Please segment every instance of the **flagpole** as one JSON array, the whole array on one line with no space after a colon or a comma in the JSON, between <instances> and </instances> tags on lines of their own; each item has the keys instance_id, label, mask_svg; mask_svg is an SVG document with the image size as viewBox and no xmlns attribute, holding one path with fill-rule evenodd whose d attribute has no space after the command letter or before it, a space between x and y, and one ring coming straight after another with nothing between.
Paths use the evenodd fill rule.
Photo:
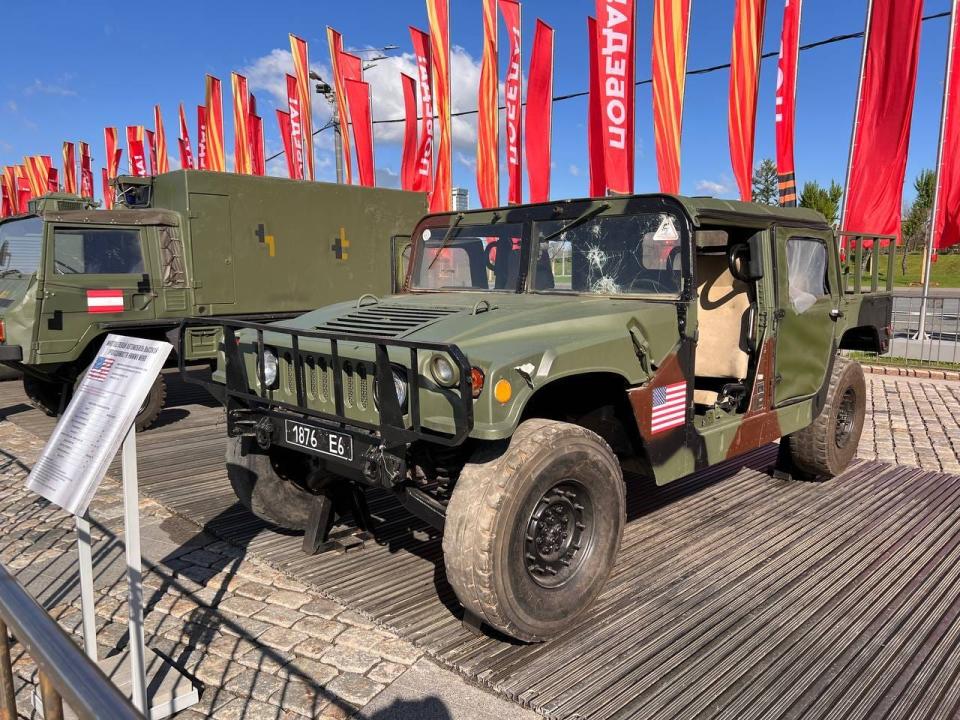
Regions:
<instances>
[{"instance_id":1,"label":"flagpole","mask_svg":"<svg viewBox=\"0 0 960 720\"><path fill-rule=\"evenodd\" d=\"M853 123L852 128L845 185L843 191L840 218L840 231L844 231L848 205L848 201L852 170L852 163L854 155L854 144L858 126L861 101L864 82L864 75L869 44L873 7L873 0L869 0L867 12L860 71ZM841 237L841 247L845 244Z\"/></svg>"},{"instance_id":2,"label":"flagpole","mask_svg":"<svg viewBox=\"0 0 960 720\"><path fill-rule=\"evenodd\" d=\"M951 25L950 29L945 74L938 154L935 178L935 188L931 213L928 245L925 248L923 271L923 286L917 339L924 339L926 314L930 285L930 277L932 262L932 257L935 251L936 231L941 200L941 184L945 138L947 121L947 111L949 103L956 38L958 0L953 0L951 12Z\"/></svg>"}]
</instances>

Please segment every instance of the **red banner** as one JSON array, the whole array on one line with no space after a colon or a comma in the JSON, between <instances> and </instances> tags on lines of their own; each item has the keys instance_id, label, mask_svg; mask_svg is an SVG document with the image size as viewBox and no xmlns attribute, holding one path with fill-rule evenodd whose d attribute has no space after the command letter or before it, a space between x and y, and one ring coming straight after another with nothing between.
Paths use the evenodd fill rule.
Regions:
<instances>
[{"instance_id":1,"label":"red banner","mask_svg":"<svg viewBox=\"0 0 960 720\"><path fill-rule=\"evenodd\" d=\"M635 0L597 0L599 89L602 112L602 133L605 161L606 190L622 194L632 194L634 186L635 120L635 37L636 15Z\"/></svg>"},{"instance_id":2,"label":"red banner","mask_svg":"<svg viewBox=\"0 0 960 720\"><path fill-rule=\"evenodd\" d=\"M24 163L25 175L30 194L30 198L35 198L44 194L46 182L46 176L42 162L39 156L24 156Z\"/></svg>"},{"instance_id":3,"label":"red banner","mask_svg":"<svg viewBox=\"0 0 960 720\"><path fill-rule=\"evenodd\" d=\"M939 168L937 172L938 183L937 198L935 202L934 233L934 249L941 249L960 243L960 55L956 51L955 43L960 36L960 12L955 11L952 22L951 39L948 46L954 50L950 53L945 84L946 92L944 100Z\"/></svg>"},{"instance_id":4,"label":"red banner","mask_svg":"<svg viewBox=\"0 0 960 720\"><path fill-rule=\"evenodd\" d=\"M144 130L143 126L128 126L126 130L129 170L131 175L138 177L146 176L146 161L144 141Z\"/></svg>"},{"instance_id":5,"label":"red banner","mask_svg":"<svg viewBox=\"0 0 960 720\"><path fill-rule=\"evenodd\" d=\"M432 59L428 33L413 27L409 27L418 70L417 80L420 105L421 127L417 152L416 171L414 191L431 192L433 188L433 143L434 129L433 82Z\"/></svg>"},{"instance_id":6,"label":"red banner","mask_svg":"<svg viewBox=\"0 0 960 720\"><path fill-rule=\"evenodd\" d=\"M360 162L357 135L357 129L354 124L353 111L351 104L351 93L347 85L348 82L363 82L363 66L362 59L356 55L341 51L339 55L338 64L344 87L344 103L346 110L347 123L341 123L345 133L350 132L353 138L352 145L355 149L358 163L358 176ZM363 185L363 180L358 181Z\"/></svg>"},{"instance_id":7,"label":"red banner","mask_svg":"<svg viewBox=\"0 0 960 720\"><path fill-rule=\"evenodd\" d=\"M347 78L345 82L356 149L359 179L360 185L367 187L375 187L375 173L373 135L370 99L370 89L368 83Z\"/></svg>"},{"instance_id":8,"label":"red banner","mask_svg":"<svg viewBox=\"0 0 960 720\"><path fill-rule=\"evenodd\" d=\"M758 85L766 0L737 0L733 34L729 91L728 124L729 148L734 175L743 201L748 202L752 200L752 181Z\"/></svg>"},{"instance_id":9,"label":"red banner","mask_svg":"<svg viewBox=\"0 0 960 720\"><path fill-rule=\"evenodd\" d=\"M231 72L231 83L233 102L233 111L235 150L235 164L234 171L239 174L252 174L252 167L250 149L248 120L250 115L248 86L246 78L235 72Z\"/></svg>"},{"instance_id":10,"label":"red banner","mask_svg":"<svg viewBox=\"0 0 960 720\"><path fill-rule=\"evenodd\" d=\"M288 168L291 178L301 180L305 178L303 133L301 105L297 79L293 76L287 74L286 79L288 107L288 114L291 149L292 154L288 155Z\"/></svg>"},{"instance_id":11,"label":"red banner","mask_svg":"<svg viewBox=\"0 0 960 720\"><path fill-rule=\"evenodd\" d=\"M208 170L224 172L226 168L224 142L223 108L222 99L221 80L207 74L206 79L206 100L205 104L207 116L206 151Z\"/></svg>"},{"instance_id":12,"label":"red banner","mask_svg":"<svg viewBox=\"0 0 960 720\"><path fill-rule=\"evenodd\" d=\"M349 117L348 104L341 62L343 51L342 35L328 25L327 33L337 108L337 118L340 124L340 129L343 157L343 164L344 172L343 179L346 184L352 184L352 155L349 128Z\"/></svg>"},{"instance_id":13,"label":"red banner","mask_svg":"<svg viewBox=\"0 0 960 720\"><path fill-rule=\"evenodd\" d=\"M484 37L483 53L478 98L478 133L476 162L478 196L482 208L499 207L499 93L498 70L498 21L496 0L482 0Z\"/></svg>"},{"instance_id":14,"label":"red banner","mask_svg":"<svg viewBox=\"0 0 960 720\"><path fill-rule=\"evenodd\" d=\"M15 170L16 178L16 191L18 207L21 214L28 212L28 207L32 194L27 166L17 166Z\"/></svg>"},{"instance_id":15,"label":"red banner","mask_svg":"<svg viewBox=\"0 0 960 720\"><path fill-rule=\"evenodd\" d=\"M680 193L681 164L681 141L691 0L655 0L654 10L652 66L653 110L655 145L660 190L664 193L675 194Z\"/></svg>"},{"instance_id":16,"label":"red banner","mask_svg":"<svg viewBox=\"0 0 960 720\"><path fill-rule=\"evenodd\" d=\"M5 217L11 215L19 214L19 209L17 203L15 167L11 166L4 166L2 175L0 175L0 189L2 189L2 195L3 209L1 214Z\"/></svg>"},{"instance_id":17,"label":"red banner","mask_svg":"<svg viewBox=\"0 0 960 720\"><path fill-rule=\"evenodd\" d=\"M163 174L169 172L169 166L168 151L165 130L162 118L161 109L159 105L155 105L154 110L154 125L156 140L157 163L155 167L155 174Z\"/></svg>"},{"instance_id":18,"label":"red banner","mask_svg":"<svg viewBox=\"0 0 960 720\"><path fill-rule=\"evenodd\" d=\"M554 29L538 18L536 26L528 80L525 145L530 198L530 202L546 202L550 195L552 128L553 67L554 57Z\"/></svg>"},{"instance_id":19,"label":"red banner","mask_svg":"<svg viewBox=\"0 0 960 720\"><path fill-rule=\"evenodd\" d=\"M72 142L64 142L62 148L63 185L64 185L64 193L77 194L78 191L77 182L75 146Z\"/></svg>"},{"instance_id":20,"label":"red banner","mask_svg":"<svg viewBox=\"0 0 960 720\"><path fill-rule=\"evenodd\" d=\"M86 198L93 199L94 195L94 183L92 167L92 159L89 145L84 142L79 142L80 168L80 174L79 193L81 197Z\"/></svg>"},{"instance_id":21,"label":"red banner","mask_svg":"<svg viewBox=\"0 0 960 720\"><path fill-rule=\"evenodd\" d=\"M111 187L107 168L102 168L101 171L102 195L104 200L104 206L108 211L114 207L114 195Z\"/></svg>"},{"instance_id":22,"label":"red banner","mask_svg":"<svg viewBox=\"0 0 960 720\"><path fill-rule=\"evenodd\" d=\"M179 135L178 142L180 154L181 169L194 169L194 163L192 150L190 141L188 125L185 114L182 102L179 106Z\"/></svg>"},{"instance_id":23,"label":"red banner","mask_svg":"<svg viewBox=\"0 0 960 720\"><path fill-rule=\"evenodd\" d=\"M508 178L508 204L522 204L522 168L521 143L523 123L521 53L521 12L520 3L515 0L499 0L500 11L503 15L509 39L509 55L507 75L504 82L506 117L505 129L506 133L506 158Z\"/></svg>"},{"instance_id":24,"label":"red banner","mask_svg":"<svg viewBox=\"0 0 960 720\"><path fill-rule=\"evenodd\" d=\"M288 176L292 179L300 179L297 174L295 155L291 134L291 117L289 112L278 109L276 111L278 123L288 170Z\"/></svg>"},{"instance_id":25,"label":"red banner","mask_svg":"<svg viewBox=\"0 0 960 720\"><path fill-rule=\"evenodd\" d=\"M47 172L47 192L58 192L60 188L59 185L59 170L55 167L50 167Z\"/></svg>"},{"instance_id":26,"label":"red banner","mask_svg":"<svg viewBox=\"0 0 960 720\"><path fill-rule=\"evenodd\" d=\"M257 176L263 176L266 172L266 163L263 122L257 111L256 97L250 93L248 103L249 112L248 123L248 142L250 150L251 173Z\"/></svg>"},{"instance_id":27,"label":"red banner","mask_svg":"<svg viewBox=\"0 0 960 720\"><path fill-rule=\"evenodd\" d=\"M6 182L0 178L0 218L5 218L14 214L12 203Z\"/></svg>"},{"instance_id":28,"label":"red banner","mask_svg":"<svg viewBox=\"0 0 960 720\"><path fill-rule=\"evenodd\" d=\"M301 105L301 124L303 137L305 141L306 169L306 177L311 180L315 180L315 167L313 145L312 95L309 77L309 68L308 45L305 41L290 33L289 37ZM337 87L338 94L341 89Z\"/></svg>"},{"instance_id":29,"label":"red banner","mask_svg":"<svg viewBox=\"0 0 960 720\"><path fill-rule=\"evenodd\" d=\"M418 125L416 87L416 79L401 72L401 80L405 111L404 134L402 147L400 179L402 190L413 190L416 176L416 167L418 135Z\"/></svg>"},{"instance_id":30,"label":"red banner","mask_svg":"<svg viewBox=\"0 0 960 720\"><path fill-rule=\"evenodd\" d=\"M154 132L149 130L145 130L146 145L149 149L150 165L150 175L155 176L157 173L157 162L158 164L157 154L156 137Z\"/></svg>"},{"instance_id":31,"label":"red banner","mask_svg":"<svg viewBox=\"0 0 960 720\"><path fill-rule=\"evenodd\" d=\"M210 170L207 148L208 126L208 116L206 106L197 106L197 113L198 118L197 161L197 168L201 170Z\"/></svg>"},{"instance_id":32,"label":"red banner","mask_svg":"<svg viewBox=\"0 0 960 720\"><path fill-rule=\"evenodd\" d=\"M440 127L436 171L430 203L430 210L434 212L449 211L452 204L452 139L449 14L448 0L426 0L430 31L431 55L434 73L434 99Z\"/></svg>"},{"instance_id":33,"label":"red banner","mask_svg":"<svg viewBox=\"0 0 960 720\"><path fill-rule=\"evenodd\" d=\"M605 156L603 144L603 109L601 97L599 64L600 60L597 22L593 17L587 18L589 57L589 83L587 133L589 169L589 193L591 197L603 197L606 193L606 181L604 164Z\"/></svg>"},{"instance_id":34,"label":"red banner","mask_svg":"<svg viewBox=\"0 0 960 720\"><path fill-rule=\"evenodd\" d=\"M902 202L918 61L923 0L898 0L894 2L874 2L867 29L864 70L858 102L855 129L842 226L847 232L893 235L900 239Z\"/></svg>"},{"instance_id":35,"label":"red banner","mask_svg":"<svg viewBox=\"0 0 960 720\"><path fill-rule=\"evenodd\" d=\"M794 158L796 87L799 54L799 44L802 8L802 0L786 0L785 5L778 64L775 123L776 130L777 162L779 181L779 202L782 207L797 207L797 197Z\"/></svg>"}]
</instances>

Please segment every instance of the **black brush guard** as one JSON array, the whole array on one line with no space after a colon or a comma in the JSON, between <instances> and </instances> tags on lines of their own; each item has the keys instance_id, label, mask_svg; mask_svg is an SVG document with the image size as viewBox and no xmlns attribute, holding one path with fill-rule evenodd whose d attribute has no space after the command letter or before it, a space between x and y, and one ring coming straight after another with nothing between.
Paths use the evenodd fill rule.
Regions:
<instances>
[{"instance_id":1,"label":"black brush guard","mask_svg":"<svg viewBox=\"0 0 960 720\"><path fill-rule=\"evenodd\" d=\"M422 440L446 446L458 446L464 442L473 428L473 407L470 364L462 351L455 345L335 332L295 329L233 319L194 318L182 320L179 330L181 346L188 328L198 326L218 326L223 328L226 385L196 378L186 371L183 355L179 355L179 369L185 381L204 386L227 407L228 414L242 404L251 409L260 409L267 413L278 409L321 420L345 429L352 428L363 430L385 447L395 447ZM459 385L448 389L458 391L458 398L453 403L454 431L452 435L425 430L421 425L419 395L422 385L418 370L421 351L445 355L454 363L459 373ZM378 402L379 424L345 417L342 366L338 345L344 343L370 345L375 347L375 385ZM304 365L300 347L301 338L324 340L330 342L330 362L333 375L335 414L308 408L306 400ZM268 396L263 376L264 333L289 336L297 404L285 402ZM409 362L407 367L408 407L405 414L397 398L388 348L402 348L409 351ZM243 357L237 338L238 330L253 330L256 334L257 370L260 394L251 392ZM277 347L278 353L287 352L287 347Z\"/></svg>"}]
</instances>

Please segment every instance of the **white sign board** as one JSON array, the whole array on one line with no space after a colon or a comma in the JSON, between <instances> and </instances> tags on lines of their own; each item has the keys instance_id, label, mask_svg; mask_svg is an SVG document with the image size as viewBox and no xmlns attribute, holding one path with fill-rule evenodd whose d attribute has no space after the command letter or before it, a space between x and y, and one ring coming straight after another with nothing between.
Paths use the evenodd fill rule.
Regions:
<instances>
[{"instance_id":1,"label":"white sign board","mask_svg":"<svg viewBox=\"0 0 960 720\"><path fill-rule=\"evenodd\" d=\"M84 515L90 502L173 347L167 343L110 334L106 339L49 439L38 461L27 478L28 488L73 514Z\"/></svg>"}]
</instances>

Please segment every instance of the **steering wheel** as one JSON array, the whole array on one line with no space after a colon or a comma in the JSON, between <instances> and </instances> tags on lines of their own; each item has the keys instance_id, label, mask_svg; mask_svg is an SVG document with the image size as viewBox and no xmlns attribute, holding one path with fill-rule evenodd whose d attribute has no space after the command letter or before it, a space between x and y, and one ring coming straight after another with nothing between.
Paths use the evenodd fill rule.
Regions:
<instances>
[{"instance_id":1,"label":"steering wheel","mask_svg":"<svg viewBox=\"0 0 960 720\"><path fill-rule=\"evenodd\" d=\"M741 243L729 246L726 252L727 263L731 273L737 280L746 283L752 282L753 278L743 269L748 266L750 257L749 246L744 243Z\"/></svg>"}]
</instances>

